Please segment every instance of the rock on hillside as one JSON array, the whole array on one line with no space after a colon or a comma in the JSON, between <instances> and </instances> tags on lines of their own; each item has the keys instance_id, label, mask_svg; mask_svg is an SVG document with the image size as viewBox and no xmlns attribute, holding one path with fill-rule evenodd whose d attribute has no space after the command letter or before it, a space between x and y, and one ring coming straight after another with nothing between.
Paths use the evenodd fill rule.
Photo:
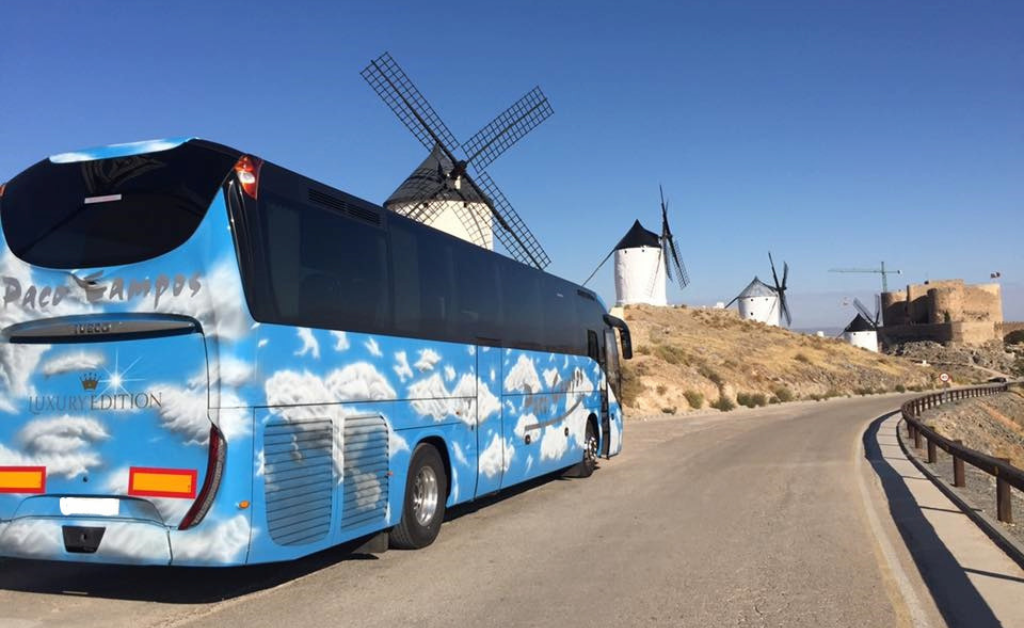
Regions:
<instances>
[{"instance_id":1,"label":"rock on hillside","mask_svg":"<svg viewBox=\"0 0 1024 628\"><path fill-rule=\"evenodd\" d=\"M802 399L819 399L837 396L930 388L936 383L938 372L904 358L874 353L853 347L838 339L816 337L739 319L733 310L691 309L684 307L627 306L623 313L633 335L634 358L623 365L623 401L629 413L681 412L715 404L726 410L731 404L758 405Z\"/></svg>"}]
</instances>

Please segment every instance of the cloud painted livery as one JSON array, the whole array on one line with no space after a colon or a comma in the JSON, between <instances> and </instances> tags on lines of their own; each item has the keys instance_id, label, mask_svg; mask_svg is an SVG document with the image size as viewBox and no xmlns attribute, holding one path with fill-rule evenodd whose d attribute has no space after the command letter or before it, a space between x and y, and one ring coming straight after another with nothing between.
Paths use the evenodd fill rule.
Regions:
<instances>
[{"instance_id":1,"label":"cloud painted livery","mask_svg":"<svg viewBox=\"0 0 1024 628\"><path fill-rule=\"evenodd\" d=\"M222 566L294 559L352 539L390 530L393 545L416 548L434 540L445 508L563 468L588 476L600 456L616 455L622 448L622 413L616 398L618 354L615 327L626 346L629 332L592 293L230 148L196 139L176 139L69 153L41 161L7 183L0 198L0 283L0 555L126 564Z\"/></svg>"}]
</instances>

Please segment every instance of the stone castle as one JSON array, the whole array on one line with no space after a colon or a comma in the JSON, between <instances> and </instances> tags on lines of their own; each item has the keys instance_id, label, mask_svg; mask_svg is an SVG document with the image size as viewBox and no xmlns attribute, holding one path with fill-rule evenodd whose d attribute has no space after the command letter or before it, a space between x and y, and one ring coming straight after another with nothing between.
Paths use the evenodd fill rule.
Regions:
<instances>
[{"instance_id":1,"label":"stone castle","mask_svg":"<svg viewBox=\"0 0 1024 628\"><path fill-rule=\"evenodd\" d=\"M1003 318L1001 286L995 283L967 285L961 278L952 280L928 281L923 284L908 285L905 291L883 292L881 297L883 332L886 342L890 344L922 340L959 344L978 345L995 340L1002 340L1005 335L1016 329L1024 328L1024 323L1004 323Z\"/></svg>"}]
</instances>

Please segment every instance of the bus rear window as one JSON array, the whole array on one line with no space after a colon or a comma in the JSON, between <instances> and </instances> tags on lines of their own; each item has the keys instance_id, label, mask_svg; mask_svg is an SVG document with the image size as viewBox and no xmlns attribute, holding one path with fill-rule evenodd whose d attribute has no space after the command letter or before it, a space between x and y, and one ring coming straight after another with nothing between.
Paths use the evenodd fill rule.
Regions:
<instances>
[{"instance_id":1,"label":"bus rear window","mask_svg":"<svg viewBox=\"0 0 1024 628\"><path fill-rule=\"evenodd\" d=\"M111 266L139 262L159 256L180 246L194 233L237 158L193 143L186 143L171 150L123 157L67 163L39 162L10 181L0 202L0 222L9 247L16 256L33 265L66 269Z\"/></svg>"}]
</instances>

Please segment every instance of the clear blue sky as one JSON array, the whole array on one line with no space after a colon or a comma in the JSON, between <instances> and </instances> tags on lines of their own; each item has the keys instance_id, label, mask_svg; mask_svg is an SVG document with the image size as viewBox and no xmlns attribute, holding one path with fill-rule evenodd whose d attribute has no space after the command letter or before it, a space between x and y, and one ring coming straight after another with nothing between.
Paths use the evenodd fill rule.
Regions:
<instances>
[{"instance_id":1,"label":"clear blue sky","mask_svg":"<svg viewBox=\"0 0 1024 628\"><path fill-rule=\"evenodd\" d=\"M556 114L488 169L549 252L554 273L581 282L636 219L658 230L658 184L663 183L692 284L685 290L671 289L670 300L696 305L730 300L755 274L768 275L767 250L790 263L795 327L844 325L854 312L839 305L845 296L868 298L880 283L876 275L830 275L829 267L887 264L904 272L893 284L957 276L976 283L1002 271L1007 319L1024 319L1024 7L1020 2L518 2L249 2L7 0L0 8L4 34L0 42L0 181L50 154L94 145L193 134L249 151L367 199L380 203L424 157L424 150L358 75L369 60L388 50L409 74L458 138L466 139L535 84L543 86ZM610 263L592 284L608 302L614 299Z\"/></svg>"}]
</instances>

